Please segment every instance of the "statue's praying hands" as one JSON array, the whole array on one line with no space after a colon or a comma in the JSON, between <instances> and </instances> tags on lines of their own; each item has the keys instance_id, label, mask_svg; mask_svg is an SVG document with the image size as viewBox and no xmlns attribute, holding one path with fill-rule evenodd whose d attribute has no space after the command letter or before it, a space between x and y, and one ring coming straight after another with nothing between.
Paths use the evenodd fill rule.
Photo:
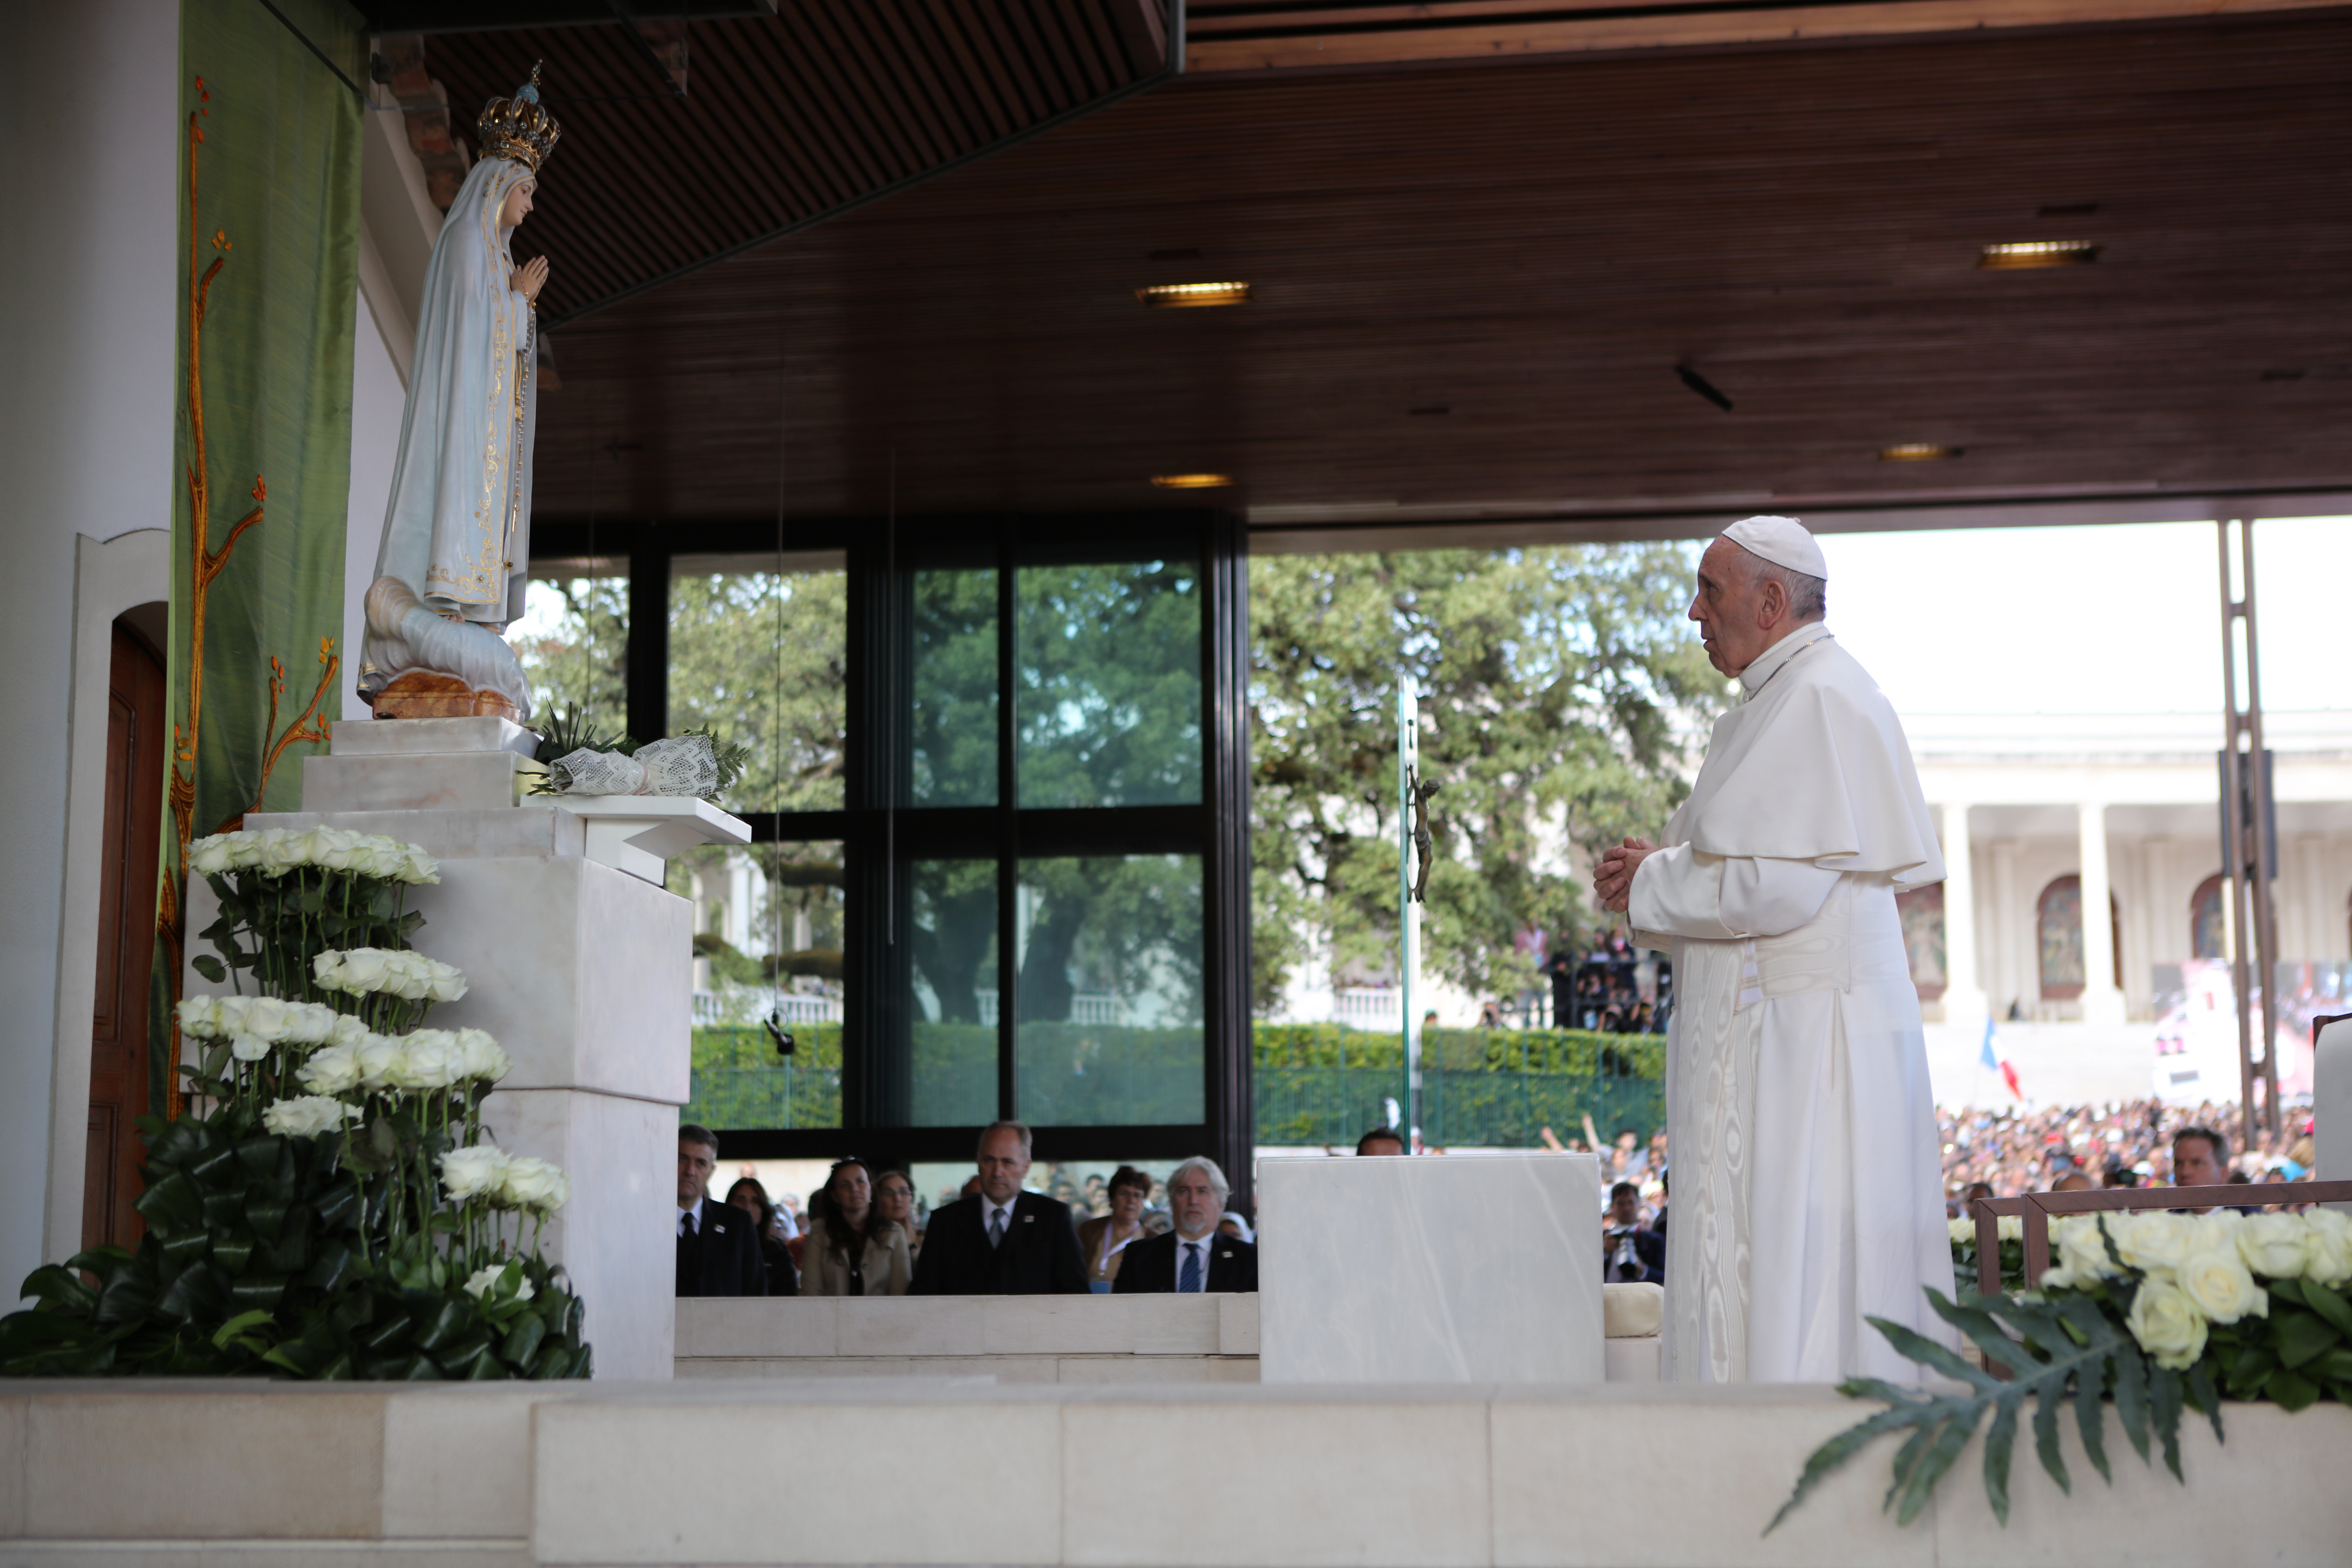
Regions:
<instances>
[{"instance_id":1,"label":"statue's praying hands","mask_svg":"<svg viewBox=\"0 0 2352 1568\"><path fill-rule=\"evenodd\" d=\"M549 263L545 256L533 258L512 270L509 281L511 289L523 294L535 304L540 292L544 286L549 274Z\"/></svg>"}]
</instances>

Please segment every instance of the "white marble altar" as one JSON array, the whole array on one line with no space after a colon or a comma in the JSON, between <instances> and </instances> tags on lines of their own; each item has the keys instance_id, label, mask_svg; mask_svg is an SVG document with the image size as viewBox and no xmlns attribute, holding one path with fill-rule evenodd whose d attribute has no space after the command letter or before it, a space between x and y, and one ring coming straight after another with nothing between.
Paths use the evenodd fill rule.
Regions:
<instances>
[{"instance_id":1,"label":"white marble altar","mask_svg":"<svg viewBox=\"0 0 2352 1568\"><path fill-rule=\"evenodd\" d=\"M563 807L584 821L586 831L585 854L591 858L660 886L664 881L666 859L704 843L749 843L750 825L697 797L646 795L566 795L559 797Z\"/></svg>"},{"instance_id":2,"label":"white marble altar","mask_svg":"<svg viewBox=\"0 0 2352 1568\"><path fill-rule=\"evenodd\" d=\"M548 1256L564 1266L584 1303L598 1377L667 1379L674 1364L674 1259L669 1237L677 1107L688 1099L692 907L649 879L599 862L588 853L589 824L555 797L524 795L535 736L503 719L488 718L335 722L331 755L306 760L303 812L250 816L253 829L326 825L417 842L440 861L440 883L415 889L409 904L425 916L414 945L467 973L469 994L432 1012L433 1026L486 1028L502 1043L515 1067L484 1107L484 1120L504 1148L556 1161L571 1176L572 1198L547 1230ZM190 885L191 930L210 922L211 891L198 881ZM210 987L191 975L191 992Z\"/></svg>"},{"instance_id":3,"label":"white marble altar","mask_svg":"<svg viewBox=\"0 0 2352 1568\"><path fill-rule=\"evenodd\" d=\"M1457 1158L1268 1159L1256 1168L1262 1232L1260 1373L1265 1383L1600 1384L1604 1377L1601 1203L1597 1160L1591 1155L1534 1153Z\"/></svg>"}]
</instances>

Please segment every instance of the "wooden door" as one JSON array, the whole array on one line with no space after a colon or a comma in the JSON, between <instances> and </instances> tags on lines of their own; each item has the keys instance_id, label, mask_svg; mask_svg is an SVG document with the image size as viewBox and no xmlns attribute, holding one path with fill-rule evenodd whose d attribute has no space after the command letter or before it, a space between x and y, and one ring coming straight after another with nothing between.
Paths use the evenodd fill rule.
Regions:
<instances>
[{"instance_id":1,"label":"wooden door","mask_svg":"<svg viewBox=\"0 0 2352 1568\"><path fill-rule=\"evenodd\" d=\"M118 620L112 637L98 961L93 1014L83 1235L84 1247L107 1243L135 1247L144 1226L132 1203L141 1191L136 1169L143 1157L132 1121L149 1110L148 1005L154 935L164 764L165 682L163 660L144 637Z\"/></svg>"}]
</instances>

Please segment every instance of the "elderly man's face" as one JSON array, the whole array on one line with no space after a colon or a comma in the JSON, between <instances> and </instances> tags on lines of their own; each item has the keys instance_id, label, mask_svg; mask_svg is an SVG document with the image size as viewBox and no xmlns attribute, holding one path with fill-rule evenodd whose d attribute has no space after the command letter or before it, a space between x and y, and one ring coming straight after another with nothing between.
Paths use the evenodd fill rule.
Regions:
<instances>
[{"instance_id":1,"label":"elderly man's face","mask_svg":"<svg viewBox=\"0 0 2352 1568\"><path fill-rule=\"evenodd\" d=\"M716 1168L716 1150L711 1146L681 1139L678 1146L677 1204L680 1208L687 1208L699 1202L707 1194L709 1181Z\"/></svg>"},{"instance_id":2,"label":"elderly man's face","mask_svg":"<svg viewBox=\"0 0 2352 1568\"><path fill-rule=\"evenodd\" d=\"M1204 1172L1195 1167L1182 1171L1169 1186L1170 1205L1177 1230L1186 1238L1199 1238L1213 1231L1222 1215L1222 1197Z\"/></svg>"},{"instance_id":3,"label":"elderly man's face","mask_svg":"<svg viewBox=\"0 0 2352 1568\"><path fill-rule=\"evenodd\" d=\"M1699 568L1697 588L1686 615L1700 625L1705 650L1717 671L1734 679L1785 633L1790 624L1785 592L1778 583L1760 583L1756 575L1757 559L1729 539L1718 538L1704 552Z\"/></svg>"},{"instance_id":4,"label":"elderly man's face","mask_svg":"<svg viewBox=\"0 0 2352 1568\"><path fill-rule=\"evenodd\" d=\"M1032 1161L1018 1134L1009 1129L998 1129L989 1133L981 1145L978 1162L978 1178L982 1194L999 1205L1010 1202L1018 1193L1030 1166Z\"/></svg>"},{"instance_id":5,"label":"elderly man's face","mask_svg":"<svg viewBox=\"0 0 2352 1568\"><path fill-rule=\"evenodd\" d=\"M2173 1147L2174 1181L2177 1187L2219 1185L2227 1183L2227 1172L2217 1159L2211 1142L2200 1137L2181 1138Z\"/></svg>"}]
</instances>

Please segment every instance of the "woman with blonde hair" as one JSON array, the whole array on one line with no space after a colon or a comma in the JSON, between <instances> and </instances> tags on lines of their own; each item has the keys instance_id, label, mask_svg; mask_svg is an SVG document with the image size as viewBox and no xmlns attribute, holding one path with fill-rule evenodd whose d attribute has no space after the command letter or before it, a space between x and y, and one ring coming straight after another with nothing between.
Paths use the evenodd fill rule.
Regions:
<instances>
[{"instance_id":1,"label":"woman with blonde hair","mask_svg":"<svg viewBox=\"0 0 2352 1568\"><path fill-rule=\"evenodd\" d=\"M874 1205L872 1176L864 1162L854 1157L834 1163L823 1192L822 1217L812 1217L803 1258L801 1294L810 1296L893 1296L905 1294L912 1274L908 1236L899 1225L883 1217Z\"/></svg>"}]
</instances>

